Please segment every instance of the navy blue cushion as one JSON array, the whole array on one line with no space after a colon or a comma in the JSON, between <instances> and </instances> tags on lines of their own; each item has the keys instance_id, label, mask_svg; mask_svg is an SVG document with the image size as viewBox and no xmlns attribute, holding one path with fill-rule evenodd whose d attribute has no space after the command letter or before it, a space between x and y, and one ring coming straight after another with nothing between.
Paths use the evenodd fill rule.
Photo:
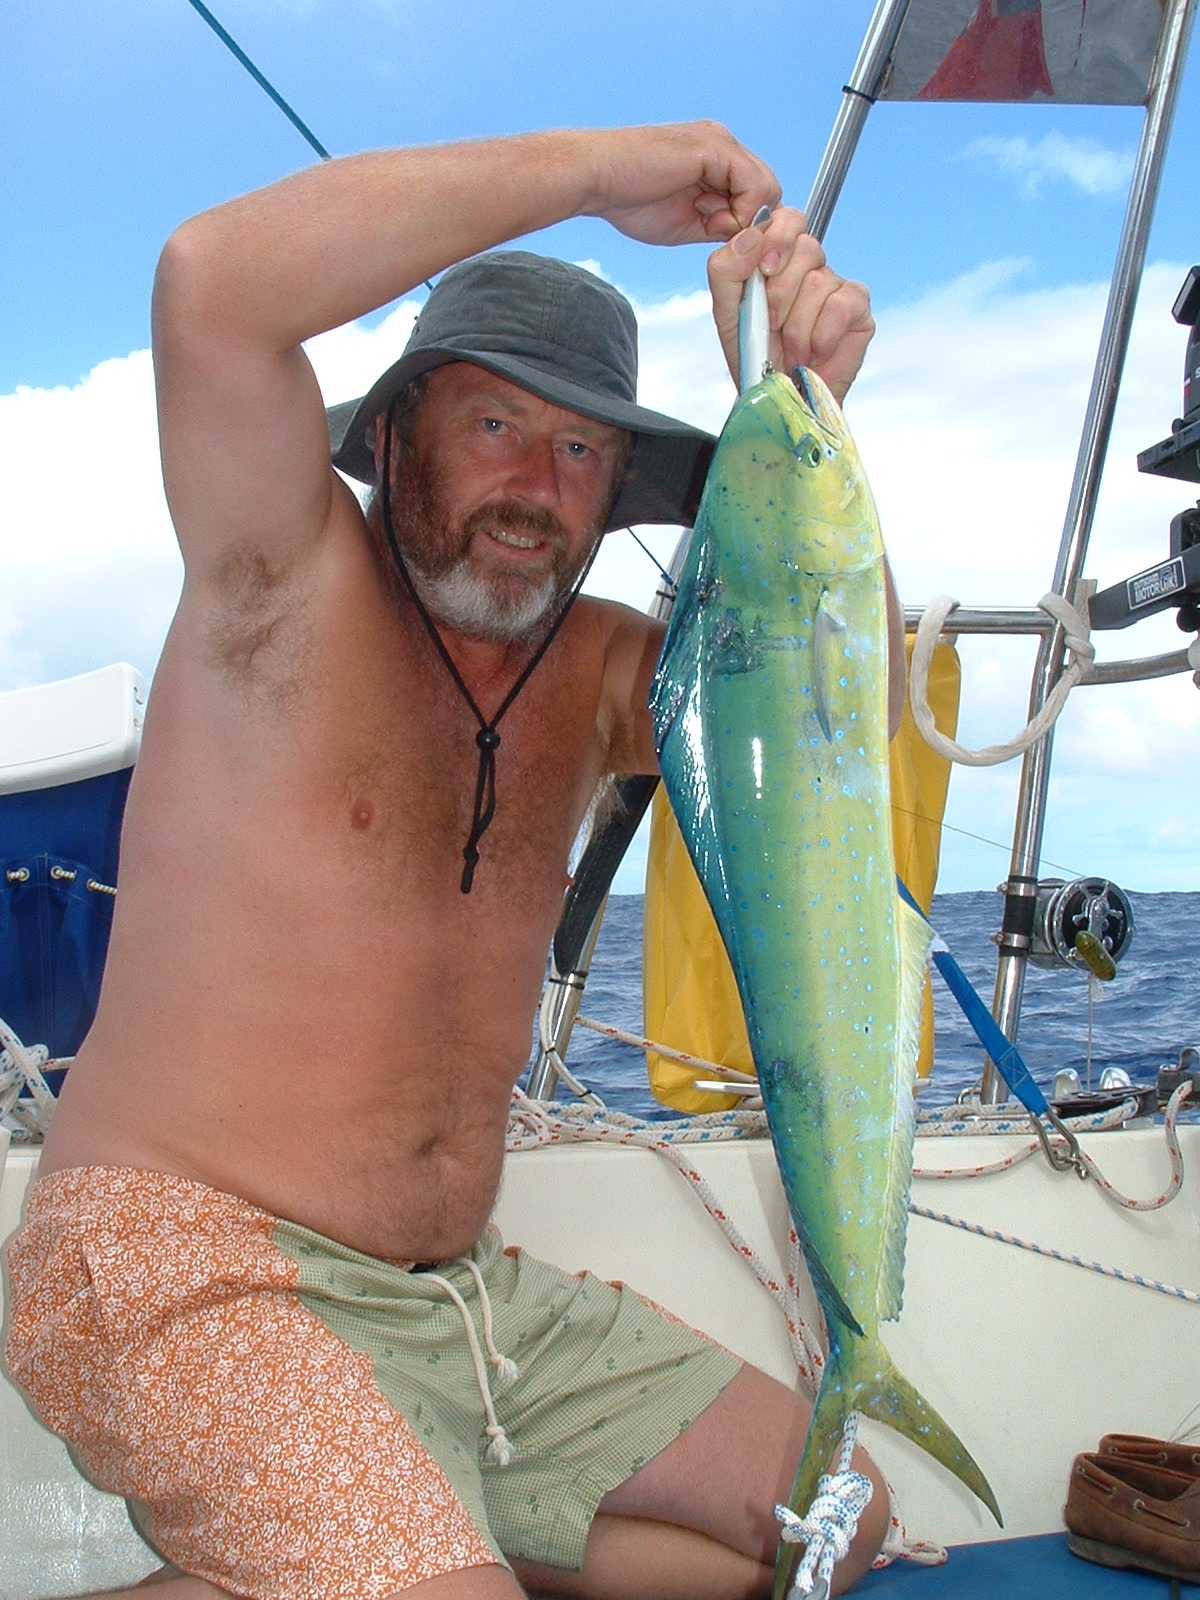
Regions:
<instances>
[{"instance_id":1,"label":"navy blue cushion","mask_svg":"<svg viewBox=\"0 0 1200 1600\"><path fill-rule=\"evenodd\" d=\"M113 895L104 891L117 885L120 831L132 767L119 772L38 791L0 796L0 1015L27 1045L45 1044L53 1057L73 1055L90 1027L98 1000L112 917Z\"/></svg>"},{"instance_id":2,"label":"navy blue cushion","mask_svg":"<svg viewBox=\"0 0 1200 1600\"><path fill-rule=\"evenodd\" d=\"M1166 1600L1170 1580L1149 1573L1111 1569L1078 1558L1069 1551L1063 1533L952 1547L946 1565L932 1569L901 1561L881 1571L868 1574L852 1592L871 1600L1028 1600L1047 1596L1055 1600ZM1181 1588L1182 1595L1200 1594L1200 1586L1185 1583Z\"/></svg>"}]
</instances>

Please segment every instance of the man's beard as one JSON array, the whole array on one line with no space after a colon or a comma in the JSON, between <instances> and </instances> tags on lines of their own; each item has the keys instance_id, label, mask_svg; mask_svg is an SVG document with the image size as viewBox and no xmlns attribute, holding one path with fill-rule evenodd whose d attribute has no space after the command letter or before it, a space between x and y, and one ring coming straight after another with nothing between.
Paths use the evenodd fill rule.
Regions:
<instances>
[{"instance_id":1,"label":"man's beard","mask_svg":"<svg viewBox=\"0 0 1200 1600\"><path fill-rule=\"evenodd\" d=\"M554 512L509 500L480 506L452 526L445 505L445 472L426 459L418 459L407 444L401 446L391 502L396 538L416 592L431 615L465 637L504 643L520 642L535 635L560 612L602 532L603 519L599 519L579 558L569 559L570 535ZM492 573L475 566L470 553L476 535L498 529L548 542L554 554L549 567L527 575L518 569Z\"/></svg>"}]
</instances>

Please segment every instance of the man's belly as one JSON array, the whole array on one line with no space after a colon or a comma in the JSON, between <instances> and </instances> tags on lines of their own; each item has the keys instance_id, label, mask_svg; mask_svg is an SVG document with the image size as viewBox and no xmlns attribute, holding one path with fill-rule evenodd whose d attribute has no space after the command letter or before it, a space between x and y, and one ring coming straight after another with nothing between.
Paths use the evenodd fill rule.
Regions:
<instances>
[{"instance_id":1,"label":"man's belly","mask_svg":"<svg viewBox=\"0 0 1200 1600\"><path fill-rule=\"evenodd\" d=\"M216 1063L183 1063L166 1055L151 1064L86 1047L70 1071L44 1152L42 1171L81 1166L123 1166L174 1173L246 1200L268 1212L381 1258L430 1261L452 1258L470 1247L487 1224L499 1185L512 1077L464 1067L454 1071L428 1069L382 1086L347 1059L337 1071L331 1062L272 1071L248 1058L239 1071Z\"/></svg>"}]
</instances>

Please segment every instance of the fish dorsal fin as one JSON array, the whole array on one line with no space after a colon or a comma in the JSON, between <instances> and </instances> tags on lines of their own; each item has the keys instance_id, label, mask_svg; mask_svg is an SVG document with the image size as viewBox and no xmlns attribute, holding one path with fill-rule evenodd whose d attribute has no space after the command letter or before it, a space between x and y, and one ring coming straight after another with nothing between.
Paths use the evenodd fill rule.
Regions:
<instances>
[{"instance_id":1,"label":"fish dorsal fin","mask_svg":"<svg viewBox=\"0 0 1200 1600\"><path fill-rule=\"evenodd\" d=\"M904 1254L916 1118L916 1102L913 1090L920 1044L920 1029L924 984L932 931L927 920L897 896L895 910L899 952L899 994L893 1142L886 1198L886 1228L880 1278L877 1293L877 1313L882 1320L894 1319L900 1315L903 1292Z\"/></svg>"}]
</instances>

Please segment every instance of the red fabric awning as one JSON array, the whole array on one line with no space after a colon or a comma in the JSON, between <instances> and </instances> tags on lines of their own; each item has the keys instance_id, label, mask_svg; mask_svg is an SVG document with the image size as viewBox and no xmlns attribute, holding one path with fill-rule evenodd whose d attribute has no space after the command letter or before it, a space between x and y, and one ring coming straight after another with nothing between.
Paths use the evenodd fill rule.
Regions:
<instances>
[{"instance_id":1,"label":"red fabric awning","mask_svg":"<svg viewBox=\"0 0 1200 1600\"><path fill-rule=\"evenodd\" d=\"M1046 62L1040 0L981 0L969 26L956 38L948 52L920 92L920 98L949 100L1020 101L1039 97L1052 99L1054 92Z\"/></svg>"},{"instance_id":2,"label":"red fabric awning","mask_svg":"<svg viewBox=\"0 0 1200 1600\"><path fill-rule=\"evenodd\" d=\"M882 84L879 99L1007 102L1052 101L1082 104L1144 104L1164 18L1164 0L911 0Z\"/></svg>"}]
</instances>

